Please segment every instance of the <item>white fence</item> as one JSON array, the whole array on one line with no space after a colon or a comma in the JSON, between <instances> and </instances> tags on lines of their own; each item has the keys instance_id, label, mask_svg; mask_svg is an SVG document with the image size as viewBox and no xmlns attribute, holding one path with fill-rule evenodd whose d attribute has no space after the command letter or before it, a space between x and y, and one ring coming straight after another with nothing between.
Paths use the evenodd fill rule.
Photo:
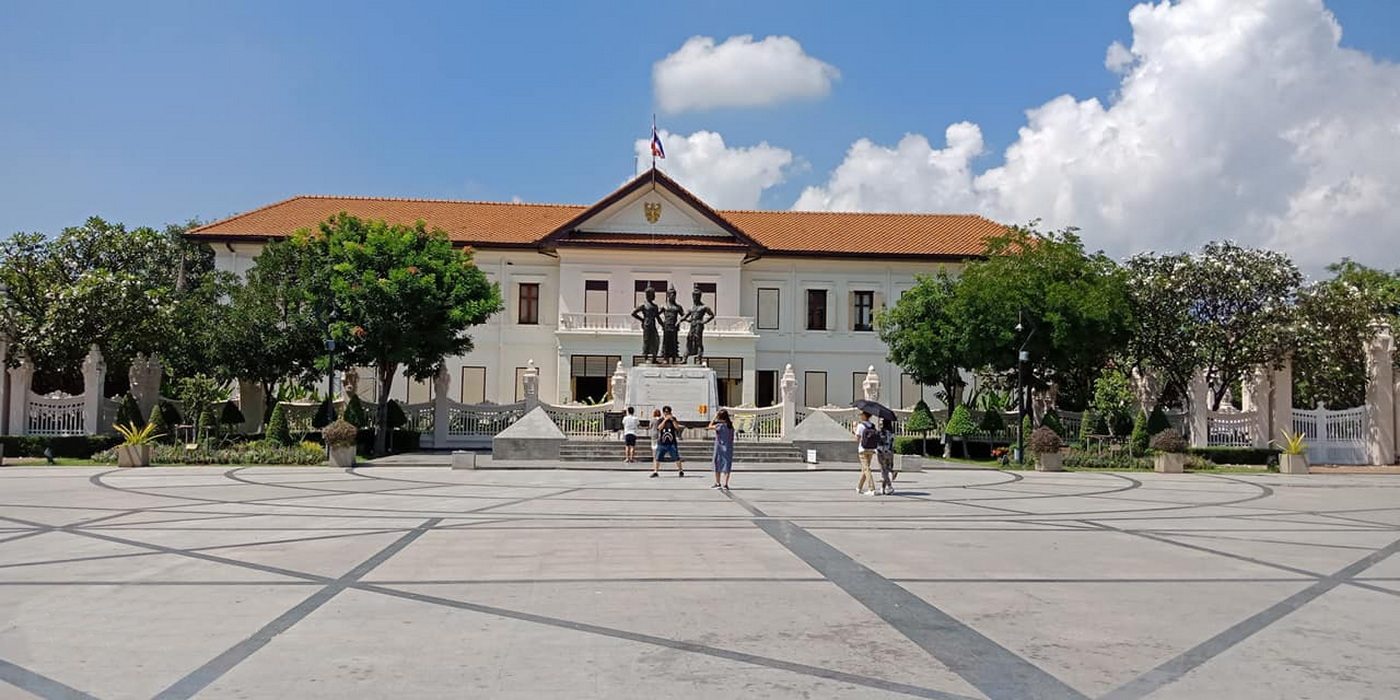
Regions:
<instances>
[{"instance_id":1,"label":"white fence","mask_svg":"<svg viewBox=\"0 0 1400 700\"><path fill-rule=\"evenodd\" d=\"M782 404L761 408L725 408L729 413L736 432L735 439L741 441L759 442L780 441L782 436Z\"/></svg>"},{"instance_id":2,"label":"white fence","mask_svg":"<svg viewBox=\"0 0 1400 700\"><path fill-rule=\"evenodd\" d=\"M593 440L602 440L611 437L606 429L605 413L611 409L611 404L604 406L574 405L558 405L542 404L546 412L560 430L567 436L574 439Z\"/></svg>"},{"instance_id":3,"label":"white fence","mask_svg":"<svg viewBox=\"0 0 1400 700\"><path fill-rule=\"evenodd\" d=\"M1256 446L1257 417L1255 412L1239 412L1225 413L1210 411L1207 417L1207 445L1214 447L1252 447Z\"/></svg>"},{"instance_id":4,"label":"white fence","mask_svg":"<svg viewBox=\"0 0 1400 700\"><path fill-rule=\"evenodd\" d=\"M487 403L479 404L465 404L449 402L449 421L448 436L453 437L492 437L506 428L524 415L525 404L521 402L505 405Z\"/></svg>"},{"instance_id":5,"label":"white fence","mask_svg":"<svg viewBox=\"0 0 1400 700\"><path fill-rule=\"evenodd\" d=\"M581 332L607 334L641 334L641 324L629 314L585 313L567 312L560 314L559 325L559 332ZM753 334L753 317L719 316L706 324L705 331L706 336L744 336Z\"/></svg>"},{"instance_id":6,"label":"white fence","mask_svg":"<svg viewBox=\"0 0 1400 700\"><path fill-rule=\"evenodd\" d=\"M31 395L28 400L27 413L28 417L27 434L39 436L64 436L85 434L84 425L84 409L86 402L84 395L73 396L62 392L54 392L46 395Z\"/></svg>"},{"instance_id":7,"label":"white fence","mask_svg":"<svg viewBox=\"0 0 1400 700\"><path fill-rule=\"evenodd\" d=\"M1368 463L1366 440L1367 419L1365 406L1331 412L1323 407L1312 410L1293 409L1292 415L1293 431L1303 435L1309 461L1316 464L1341 464L1356 465Z\"/></svg>"}]
</instances>

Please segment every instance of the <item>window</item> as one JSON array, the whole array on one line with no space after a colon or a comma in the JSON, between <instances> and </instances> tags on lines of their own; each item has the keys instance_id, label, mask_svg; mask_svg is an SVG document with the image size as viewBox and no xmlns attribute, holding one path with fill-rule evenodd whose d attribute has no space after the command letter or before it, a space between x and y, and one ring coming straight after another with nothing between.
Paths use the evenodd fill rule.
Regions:
<instances>
[{"instance_id":1,"label":"window","mask_svg":"<svg viewBox=\"0 0 1400 700\"><path fill-rule=\"evenodd\" d=\"M484 403L486 399L486 368L481 366L463 366L461 374L461 403L468 404Z\"/></svg>"},{"instance_id":2,"label":"window","mask_svg":"<svg viewBox=\"0 0 1400 700\"><path fill-rule=\"evenodd\" d=\"M606 314L608 310L608 280L585 280L583 312L589 314Z\"/></svg>"},{"instance_id":3,"label":"window","mask_svg":"<svg viewBox=\"0 0 1400 700\"><path fill-rule=\"evenodd\" d=\"M775 330L779 329L780 307L780 290L776 288L758 288L757 293L757 327L762 330Z\"/></svg>"},{"instance_id":4,"label":"window","mask_svg":"<svg viewBox=\"0 0 1400 700\"><path fill-rule=\"evenodd\" d=\"M599 355L572 355L570 384L571 392L570 400L577 402L601 402L611 389L611 377L621 359L621 356Z\"/></svg>"},{"instance_id":5,"label":"window","mask_svg":"<svg viewBox=\"0 0 1400 700\"><path fill-rule=\"evenodd\" d=\"M780 374L779 370L757 370L756 375L756 397L755 406L760 407L766 407L778 404Z\"/></svg>"},{"instance_id":6,"label":"window","mask_svg":"<svg viewBox=\"0 0 1400 700\"><path fill-rule=\"evenodd\" d=\"M804 376L804 401L806 406L813 407L819 407L827 405L827 377L825 371L805 371Z\"/></svg>"},{"instance_id":7,"label":"window","mask_svg":"<svg viewBox=\"0 0 1400 700\"><path fill-rule=\"evenodd\" d=\"M713 282L698 282L695 286L701 293L701 301L713 310L716 310L717 298L717 283Z\"/></svg>"},{"instance_id":8,"label":"window","mask_svg":"<svg viewBox=\"0 0 1400 700\"><path fill-rule=\"evenodd\" d=\"M852 331L873 331L875 295L874 291L853 291L853 298Z\"/></svg>"},{"instance_id":9,"label":"window","mask_svg":"<svg viewBox=\"0 0 1400 700\"><path fill-rule=\"evenodd\" d=\"M645 290L649 285L653 289L658 300L664 300L666 292L669 286L669 282L662 280L636 280L634 287L634 308L641 305L645 300Z\"/></svg>"},{"instance_id":10,"label":"window","mask_svg":"<svg viewBox=\"0 0 1400 700\"><path fill-rule=\"evenodd\" d=\"M864 398L863 384L867 376L867 372L853 372L851 400L853 402Z\"/></svg>"},{"instance_id":11,"label":"window","mask_svg":"<svg viewBox=\"0 0 1400 700\"><path fill-rule=\"evenodd\" d=\"M716 372L718 400L720 406L732 407L742 403L743 359L739 358L707 357L705 363Z\"/></svg>"},{"instance_id":12,"label":"window","mask_svg":"<svg viewBox=\"0 0 1400 700\"><path fill-rule=\"evenodd\" d=\"M520 283L518 294L518 323L524 325L538 325L539 319L540 283Z\"/></svg>"},{"instance_id":13,"label":"window","mask_svg":"<svg viewBox=\"0 0 1400 700\"><path fill-rule=\"evenodd\" d=\"M923 397L923 387L919 384L907 373L901 373L900 406L911 410Z\"/></svg>"},{"instance_id":14,"label":"window","mask_svg":"<svg viewBox=\"0 0 1400 700\"><path fill-rule=\"evenodd\" d=\"M827 290L809 289L807 293L807 330L827 330Z\"/></svg>"},{"instance_id":15,"label":"window","mask_svg":"<svg viewBox=\"0 0 1400 700\"><path fill-rule=\"evenodd\" d=\"M525 377L529 367L515 367L515 392L514 401L517 402L523 401L525 397Z\"/></svg>"}]
</instances>

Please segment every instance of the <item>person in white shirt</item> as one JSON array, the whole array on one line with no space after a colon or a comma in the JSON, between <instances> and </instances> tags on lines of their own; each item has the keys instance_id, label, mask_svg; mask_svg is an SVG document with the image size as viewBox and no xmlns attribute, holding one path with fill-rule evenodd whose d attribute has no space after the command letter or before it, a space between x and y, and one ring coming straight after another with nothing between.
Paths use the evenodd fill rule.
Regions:
<instances>
[{"instance_id":1,"label":"person in white shirt","mask_svg":"<svg viewBox=\"0 0 1400 700\"><path fill-rule=\"evenodd\" d=\"M633 463L636 461L635 456L635 448L639 426L639 419L635 414L635 409L632 407L628 407L625 415L622 420L624 445L624 463Z\"/></svg>"},{"instance_id":2,"label":"person in white shirt","mask_svg":"<svg viewBox=\"0 0 1400 700\"><path fill-rule=\"evenodd\" d=\"M880 440L878 430L871 420L871 415L863 410L860 415L860 420L855 426L853 431L856 437L861 473L857 488L858 493L871 496L875 495L876 481L871 470L872 461L875 456ZM868 482L868 491L866 487Z\"/></svg>"}]
</instances>

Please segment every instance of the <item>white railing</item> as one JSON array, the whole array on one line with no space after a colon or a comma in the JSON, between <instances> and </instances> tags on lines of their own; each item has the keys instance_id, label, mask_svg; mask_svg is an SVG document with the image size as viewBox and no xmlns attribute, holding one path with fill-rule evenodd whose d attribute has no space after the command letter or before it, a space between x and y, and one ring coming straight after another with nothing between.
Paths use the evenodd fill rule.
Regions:
<instances>
[{"instance_id":1,"label":"white railing","mask_svg":"<svg viewBox=\"0 0 1400 700\"><path fill-rule=\"evenodd\" d=\"M1072 440L1077 440L1081 433L1083 418L1084 414L1082 412L1057 410L1056 413L1062 426L1066 434L1062 438L1067 441Z\"/></svg>"},{"instance_id":2,"label":"white railing","mask_svg":"<svg viewBox=\"0 0 1400 700\"><path fill-rule=\"evenodd\" d=\"M117 397L105 399L100 403L97 432L103 434L109 434L114 433L113 425L116 423L122 400L120 395Z\"/></svg>"},{"instance_id":3,"label":"white railing","mask_svg":"<svg viewBox=\"0 0 1400 700\"><path fill-rule=\"evenodd\" d=\"M1331 412L1322 406L1314 410L1294 409L1292 413L1292 430L1303 435L1309 460L1318 464L1368 464L1369 458L1366 443L1367 420L1365 406Z\"/></svg>"},{"instance_id":4,"label":"white railing","mask_svg":"<svg viewBox=\"0 0 1400 700\"><path fill-rule=\"evenodd\" d=\"M316 414L321 404L320 402L306 401L288 401L282 403L287 414L289 430L293 433L309 433L318 430L313 425ZM345 399L340 399L333 402L334 407L338 413L344 410L345 404ZM185 415L184 422L191 422L192 418Z\"/></svg>"},{"instance_id":5,"label":"white railing","mask_svg":"<svg viewBox=\"0 0 1400 700\"><path fill-rule=\"evenodd\" d=\"M1255 446L1256 418L1255 412L1232 412L1228 413L1211 411L1207 416L1207 445L1214 447L1251 447Z\"/></svg>"},{"instance_id":6,"label":"white railing","mask_svg":"<svg viewBox=\"0 0 1400 700\"><path fill-rule=\"evenodd\" d=\"M609 437L604 414L612 406L564 405L556 405L542 404L547 414L560 430L569 438L601 440Z\"/></svg>"},{"instance_id":7,"label":"white railing","mask_svg":"<svg viewBox=\"0 0 1400 700\"><path fill-rule=\"evenodd\" d=\"M74 396L57 391L47 395L31 396L28 402L28 419L27 434L41 436L84 435L84 415L85 399L83 395Z\"/></svg>"},{"instance_id":8,"label":"white railing","mask_svg":"<svg viewBox=\"0 0 1400 700\"><path fill-rule=\"evenodd\" d=\"M619 334L641 334L641 324L628 314L564 312L560 314L558 329L563 332L581 332ZM705 331L706 335L726 336L731 335L753 335L753 317L718 316L706 324Z\"/></svg>"},{"instance_id":9,"label":"white railing","mask_svg":"<svg viewBox=\"0 0 1400 700\"><path fill-rule=\"evenodd\" d=\"M525 406L523 402L505 405L487 403L479 404L465 404L449 402L449 436L493 437L523 416Z\"/></svg>"},{"instance_id":10,"label":"white railing","mask_svg":"<svg viewBox=\"0 0 1400 700\"><path fill-rule=\"evenodd\" d=\"M425 435L434 433L435 423L434 402L423 402L422 403L406 404L401 406L406 419L405 428Z\"/></svg>"},{"instance_id":11,"label":"white railing","mask_svg":"<svg viewBox=\"0 0 1400 700\"><path fill-rule=\"evenodd\" d=\"M782 436L782 404L760 408L738 408L728 407L723 410L728 411L735 429L735 440L740 441L780 441Z\"/></svg>"}]
</instances>

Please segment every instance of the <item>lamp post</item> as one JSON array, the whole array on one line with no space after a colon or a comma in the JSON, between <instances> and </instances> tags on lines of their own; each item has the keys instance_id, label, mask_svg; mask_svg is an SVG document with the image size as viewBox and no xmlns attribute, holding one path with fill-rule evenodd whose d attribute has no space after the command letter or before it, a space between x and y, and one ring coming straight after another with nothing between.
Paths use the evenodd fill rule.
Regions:
<instances>
[{"instance_id":1,"label":"lamp post","mask_svg":"<svg viewBox=\"0 0 1400 700\"><path fill-rule=\"evenodd\" d=\"M335 375L334 360L336 343L332 333L332 326L338 318L337 311L332 307L327 315L325 347L328 355L327 370L328 389L326 403L327 409L326 424L334 421L334 379ZM330 448L327 444L328 455Z\"/></svg>"},{"instance_id":2,"label":"lamp post","mask_svg":"<svg viewBox=\"0 0 1400 700\"><path fill-rule=\"evenodd\" d=\"M1024 312L1018 312L1018 322L1015 328L1016 333L1020 334L1029 326L1029 331L1026 335L1018 351L1017 366L1017 394L1018 412L1017 433L1018 437L1016 455L1018 465L1025 466L1025 441L1024 428L1027 405L1026 396L1025 373L1030 357L1029 352L1025 349L1036 329L1034 325L1024 321Z\"/></svg>"}]
</instances>

